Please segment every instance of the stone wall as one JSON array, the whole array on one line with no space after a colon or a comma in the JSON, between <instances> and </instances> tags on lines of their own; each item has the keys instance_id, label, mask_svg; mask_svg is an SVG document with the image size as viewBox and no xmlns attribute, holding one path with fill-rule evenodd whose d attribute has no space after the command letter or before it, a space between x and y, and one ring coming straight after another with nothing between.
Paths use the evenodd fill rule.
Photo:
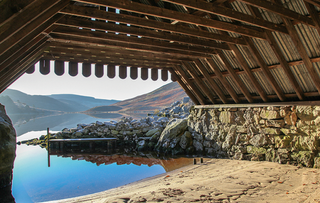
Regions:
<instances>
[{"instance_id":1,"label":"stone wall","mask_svg":"<svg viewBox=\"0 0 320 203\"><path fill-rule=\"evenodd\" d=\"M7 116L3 105L0 104L0 196L4 202L14 202L14 200L11 194L12 175L13 163L15 158L16 142L16 134L11 121L9 117Z\"/></svg>"},{"instance_id":2,"label":"stone wall","mask_svg":"<svg viewBox=\"0 0 320 203\"><path fill-rule=\"evenodd\" d=\"M286 106L281 107L269 106L270 107L250 108L196 108L191 109L188 121L188 130L191 134L193 138L193 145L196 151L210 155L241 160L269 161L274 162L296 164L300 164L307 167L315 167L320 168L320 106Z\"/></svg>"}]
</instances>

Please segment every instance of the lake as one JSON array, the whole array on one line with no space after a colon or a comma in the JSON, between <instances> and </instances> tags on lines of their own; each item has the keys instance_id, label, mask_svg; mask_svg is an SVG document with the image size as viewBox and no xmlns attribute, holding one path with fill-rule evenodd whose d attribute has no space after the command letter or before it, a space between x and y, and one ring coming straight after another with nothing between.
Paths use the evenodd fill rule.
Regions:
<instances>
[{"instance_id":1,"label":"lake","mask_svg":"<svg viewBox=\"0 0 320 203\"><path fill-rule=\"evenodd\" d=\"M74 197L98 192L124 185L136 181L170 171L175 169L192 163L192 159L188 158L179 158L175 159L169 158L159 159L155 156L151 154L146 154L142 156L117 154L70 154L50 155L50 167L48 167L48 154L47 150L38 146L17 145L16 158L14 163L12 192L17 203L41 202ZM33 123L36 130L25 132L17 137L17 141L27 140L33 138L38 138L42 135L46 134L46 127L50 127L55 130L62 130L65 123L67 128L76 127L76 123L90 123L98 120L103 122L109 120L108 118L100 119L85 116L82 120L71 120L65 121L65 119L56 115L52 122L55 126L49 126L50 122L44 122L48 125L44 125L42 131L37 129L41 125L40 120L33 119L31 122L23 122L23 129L32 129ZM57 119L61 121L53 121ZM20 122L20 130L22 124ZM79 116L74 117L79 118Z\"/></svg>"}]
</instances>

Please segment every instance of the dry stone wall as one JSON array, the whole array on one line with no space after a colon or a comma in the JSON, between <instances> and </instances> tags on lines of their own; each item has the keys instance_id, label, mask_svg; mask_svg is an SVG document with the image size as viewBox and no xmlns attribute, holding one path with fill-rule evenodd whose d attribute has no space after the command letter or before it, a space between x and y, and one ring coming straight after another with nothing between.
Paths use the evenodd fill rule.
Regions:
<instances>
[{"instance_id":1,"label":"dry stone wall","mask_svg":"<svg viewBox=\"0 0 320 203\"><path fill-rule=\"evenodd\" d=\"M188 130L193 136L193 145L196 151L219 157L226 157L241 160L268 161L282 163L299 164L308 167L315 167L320 168L320 106L286 106L281 107L269 106L271 107L251 108L195 108L191 109L188 121Z\"/></svg>"}]
</instances>

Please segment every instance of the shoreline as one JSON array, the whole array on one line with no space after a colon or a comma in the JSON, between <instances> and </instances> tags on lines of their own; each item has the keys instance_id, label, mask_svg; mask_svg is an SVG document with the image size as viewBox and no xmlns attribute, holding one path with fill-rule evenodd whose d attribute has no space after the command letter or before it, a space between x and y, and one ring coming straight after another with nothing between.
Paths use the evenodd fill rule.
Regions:
<instances>
[{"instance_id":1,"label":"shoreline","mask_svg":"<svg viewBox=\"0 0 320 203\"><path fill-rule=\"evenodd\" d=\"M150 202L157 202L161 201L166 202L235 202L320 202L320 169L299 167L290 165L266 162L243 161L224 159L207 159L203 164L191 165L180 168L173 171L144 179L122 186L101 192L83 196L46 202L49 203L55 203L92 202L96 203L109 202Z\"/></svg>"}]
</instances>

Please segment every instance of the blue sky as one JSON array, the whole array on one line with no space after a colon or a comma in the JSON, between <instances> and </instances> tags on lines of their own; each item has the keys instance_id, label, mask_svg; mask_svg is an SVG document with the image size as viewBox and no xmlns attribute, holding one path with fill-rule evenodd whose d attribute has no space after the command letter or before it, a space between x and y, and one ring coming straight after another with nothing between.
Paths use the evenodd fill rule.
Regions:
<instances>
[{"instance_id":1,"label":"blue sky","mask_svg":"<svg viewBox=\"0 0 320 203\"><path fill-rule=\"evenodd\" d=\"M90 77L86 78L82 75L80 65L79 66L79 72L77 76L73 77L70 76L67 71L68 69L66 65L65 70L65 74L62 76L55 75L53 68L53 62L51 62L51 69L49 75L42 75L39 71L39 67L37 62L35 72L32 74L24 74L8 88L18 90L28 94L35 95L65 94L75 94L93 97L103 99L110 99L123 100L132 98L136 96L150 92L162 86L171 82L170 78L165 82L161 80L161 74L159 71L159 78L156 82L151 80L150 71L148 80L145 81L140 78L140 69L138 69L138 77L136 80L132 80L129 75L130 71L128 67L127 78L125 79L120 79L118 75L118 68L116 68L116 77L112 79L108 78L106 74L107 71L105 66L104 77L100 78L95 77L93 67L92 70L92 74Z\"/></svg>"}]
</instances>

